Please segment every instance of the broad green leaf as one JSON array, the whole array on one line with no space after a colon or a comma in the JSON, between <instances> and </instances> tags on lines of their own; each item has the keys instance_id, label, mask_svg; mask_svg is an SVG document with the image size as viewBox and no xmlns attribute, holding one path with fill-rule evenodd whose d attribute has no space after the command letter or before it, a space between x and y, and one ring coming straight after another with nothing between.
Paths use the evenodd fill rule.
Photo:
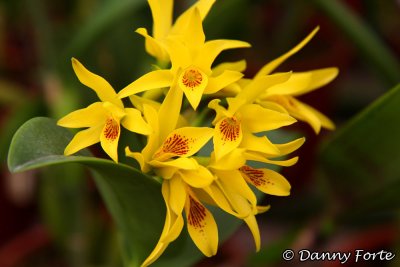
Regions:
<instances>
[{"instance_id":1,"label":"broad green leaf","mask_svg":"<svg viewBox=\"0 0 400 267\"><path fill-rule=\"evenodd\" d=\"M367 216L375 216L380 214L395 215L394 210L400 208L400 163L400 144L399 140L400 134L400 85L399 85L372 104L359 114L328 143L321 152L321 162L329 180L331 189L335 192L339 200L344 201L343 206L347 211L346 216L363 219Z\"/></svg>"},{"instance_id":2,"label":"broad green leaf","mask_svg":"<svg viewBox=\"0 0 400 267\"><path fill-rule=\"evenodd\" d=\"M9 169L13 172L18 172L47 166L71 163L81 164L91 169L94 175L95 181L115 221L120 236L122 252L124 258L125 266L130 267L138 266L149 254L157 242L164 222L165 208L161 193L159 182L135 169L125 164L116 164L109 160L91 157L87 150L83 150L74 156L63 156L63 150L73 136L69 131L56 125L55 121L48 118L34 118L25 123L15 134L11 143L8 158ZM185 228L178 239L170 245L164 254L153 266L189 266L201 258L202 254L196 248L187 233ZM219 226L220 244L237 229L241 221L219 211L213 212Z\"/></svg>"}]
</instances>

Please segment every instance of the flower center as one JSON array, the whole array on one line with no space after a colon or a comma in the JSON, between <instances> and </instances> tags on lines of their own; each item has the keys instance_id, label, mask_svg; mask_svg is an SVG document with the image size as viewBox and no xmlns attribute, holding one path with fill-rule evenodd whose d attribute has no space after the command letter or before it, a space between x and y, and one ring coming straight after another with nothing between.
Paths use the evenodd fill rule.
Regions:
<instances>
[{"instance_id":1,"label":"flower center","mask_svg":"<svg viewBox=\"0 0 400 267\"><path fill-rule=\"evenodd\" d=\"M108 118L106 121L105 127L103 132L104 136L107 140L112 142L113 141L118 138L119 130L119 124L112 118Z\"/></svg>"},{"instance_id":2,"label":"flower center","mask_svg":"<svg viewBox=\"0 0 400 267\"><path fill-rule=\"evenodd\" d=\"M240 127L241 127L240 123L235 116L230 118L226 118L222 120L219 126L219 129L222 134L224 142L225 141L233 141L237 139L239 137L240 133Z\"/></svg>"},{"instance_id":3,"label":"flower center","mask_svg":"<svg viewBox=\"0 0 400 267\"><path fill-rule=\"evenodd\" d=\"M199 70L192 68L188 68L184 73L182 77L182 84L188 88L189 88L192 90L193 90L201 84L203 80L203 76L201 72Z\"/></svg>"}]
</instances>

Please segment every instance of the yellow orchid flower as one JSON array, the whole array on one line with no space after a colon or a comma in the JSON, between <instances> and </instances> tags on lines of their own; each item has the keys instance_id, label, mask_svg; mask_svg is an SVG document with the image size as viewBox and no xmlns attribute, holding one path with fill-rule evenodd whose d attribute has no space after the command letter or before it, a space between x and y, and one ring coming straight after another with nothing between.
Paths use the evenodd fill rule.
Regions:
<instances>
[{"instance_id":1,"label":"yellow orchid flower","mask_svg":"<svg viewBox=\"0 0 400 267\"><path fill-rule=\"evenodd\" d=\"M214 40L205 42L205 38L199 8L193 8L188 15L187 22L181 30L178 35L171 35L165 42L164 46L170 57L172 65L170 70L157 70L144 75L121 90L118 95L122 98L145 91L158 88L169 87L173 90L179 89L182 90L192 107L196 109L199 104L203 94L212 94L219 91L226 86L242 78L243 74L237 71L227 70L217 76L213 76L211 66L217 56L223 51L227 49L250 47L250 45L246 42L234 40Z\"/></svg>"},{"instance_id":2,"label":"yellow orchid flower","mask_svg":"<svg viewBox=\"0 0 400 267\"><path fill-rule=\"evenodd\" d=\"M253 134L279 128L296 122L297 121L287 114L264 108L257 104L252 103L263 88L284 82L290 77L290 73L287 74L280 74L264 76L251 82L234 98L227 98L228 109L219 105L220 99L213 99L208 106L216 111L216 116L213 122L215 126L213 141L215 154L218 160L240 146L248 150L261 152L273 155L277 155L281 152L264 136L259 138Z\"/></svg>"},{"instance_id":3,"label":"yellow orchid flower","mask_svg":"<svg viewBox=\"0 0 400 267\"><path fill-rule=\"evenodd\" d=\"M95 91L101 101L92 104L86 108L75 111L61 118L57 123L58 125L69 128L88 128L77 133L65 149L64 154L71 155L84 148L99 142L106 153L116 162L118 162L118 142L120 135L120 125L129 130L141 134L146 135L150 134L152 130L142 117L139 110L132 108L124 108L122 101L118 98L116 93L109 83L104 79L88 70L76 59L72 57L72 64L74 71L81 83Z\"/></svg>"},{"instance_id":4,"label":"yellow orchid flower","mask_svg":"<svg viewBox=\"0 0 400 267\"><path fill-rule=\"evenodd\" d=\"M196 8L199 10L201 19L202 21L206 16L210 9L215 2L215 0L199 0L177 18L175 23L172 25L173 5L173 0L148 0L153 19L153 36L150 36L145 28L140 28L135 31L145 37L145 48L148 53L156 58L161 63L165 62L166 63L170 61L169 56L164 47L164 43L170 35L178 35L186 25L191 11Z\"/></svg>"},{"instance_id":5,"label":"yellow orchid flower","mask_svg":"<svg viewBox=\"0 0 400 267\"><path fill-rule=\"evenodd\" d=\"M318 134L321 128L321 127L332 130L335 128L334 123L324 115L310 106L302 102L295 98L296 97L312 91L321 87L332 81L338 74L338 68L326 68L305 72L294 72L286 82L270 87L262 94L258 97L258 102L265 107L271 108L277 110L284 108L290 115L299 120L307 122L313 129ZM257 79L271 73L282 63L291 56L296 53L306 45L312 38L315 35L319 28L318 27L313 31L302 41L299 44L283 55L263 66L253 79Z\"/></svg>"}]
</instances>

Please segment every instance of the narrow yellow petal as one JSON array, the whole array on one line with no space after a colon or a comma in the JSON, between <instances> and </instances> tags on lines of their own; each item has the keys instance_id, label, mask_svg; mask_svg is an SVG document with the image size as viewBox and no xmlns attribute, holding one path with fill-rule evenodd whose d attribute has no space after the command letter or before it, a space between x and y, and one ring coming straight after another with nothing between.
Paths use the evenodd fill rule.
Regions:
<instances>
[{"instance_id":1,"label":"narrow yellow petal","mask_svg":"<svg viewBox=\"0 0 400 267\"><path fill-rule=\"evenodd\" d=\"M135 32L141 35L145 38L145 48L148 53L157 59L161 62L168 62L169 60L169 56L160 39L156 39L149 35L146 29L144 28L138 28Z\"/></svg>"},{"instance_id":2,"label":"narrow yellow petal","mask_svg":"<svg viewBox=\"0 0 400 267\"><path fill-rule=\"evenodd\" d=\"M242 140L243 136L241 122L235 117L229 117L221 120L217 123L215 127L213 140L216 159L217 161L239 146Z\"/></svg>"},{"instance_id":3,"label":"narrow yellow petal","mask_svg":"<svg viewBox=\"0 0 400 267\"><path fill-rule=\"evenodd\" d=\"M309 85L303 90L299 92L296 92L292 93L292 96L296 96L301 95L308 93L325 85L329 83L334 79L335 79L339 72L338 68L332 67L333 68L329 68L319 69L307 72L305 73L309 73L311 76Z\"/></svg>"},{"instance_id":4,"label":"narrow yellow petal","mask_svg":"<svg viewBox=\"0 0 400 267\"><path fill-rule=\"evenodd\" d=\"M261 242L260 234L258 224L254 215L251 215L244 219L244 220L248 226L253 236L255 244L255 247L257 252L260 250Z\"/></svg>"},{"instance_id":5,"label":"narrow yellow petal","mask_svg":"<svg viewBox=\"0 0 400 267\"><path fill-rule=\"evenodd\" d=\"M211 198L214 202L216 206L217 206L226 212L236 217L241 219L245 217L233 210L231 205L229 201L226 197L223 188L218 187L217 183L213 183L209 186L202 189L211 197Z\"/></svg>"},{"instance_id":6,"label":"narrow yellow petal","mask_svg":"<svg viewBox=\"0 0 400 267\"><path fill-rule=\"evenodd\" d=\"M202 204L193 196L194 195L189 194L188 195L185 206L185 210L187 221L187 226L189 234L195 244L204 255L208 257L214 256L216 254L218 246L218 231L216 223L212 215L208 209Z\"/></svg>"},{"instance_id":7,"label":"narrow yellow petal","mask_svg":"<svg viewBox=\"0 0 400 267\"><path fill-rule=\"evenodd\" d=\"M297 45L289 51L283 55L272 61L267 64L263 67L261 69L256 75L255 78L270 74L273 70L274 70L282 63L291 56L296 53L304 47L313 37L317 32L319 29L319 27L317 27L303 40Z\"/></svg>"},{"instance_id":8,"label":"narrow yellow petal","mask_svg":"<svg viewBox=\"0 0 400 267\"><path fill-rule=\"evenodd\" d=\"M125 149L125 155L128 157L134 158L139 164L142 172L146 173L151 170L150 169L146 162L146 161L143 154L138 152L133 152L129 149L128 145Z\"/></svg>"},{"instance_id":9,"label":"narrow yellow petal","mask_svg":"<svg viewBox=\"0 0 400 267\"><path fill-rule=\"evenodd\" d=\"M190 14L185 25L180 30L178 34L182 37L185 44L192 53L197 53L200 47L204 44L205 40L205 36L203 31L202 20L199 10L195 8L190 11Z\"/></svg>"},{"instance_id":10,"label":"narrow yellow petal","mask_svg":"<svg viewBox=\"0 0 400 267\"><path fill-rule=\"evenodd\" d=\"M168 181L164 181L162 185L162 193L166 206L166 216L164 226L160 238L155 247L148 257L144 261L141 265L143 267L149 266L157 260L162 254L168 246L170 242L176 239L179 235L183 227L183 219L181 215L177 216L178 215L172 213L169 206L168 201L170 197L170 190Z\"/></svg>"},{"instance_id":11,"label":"narrow yellow petal","mask_svg":"<svg viewBox=\"0 0 400 267\"><path fill-rule=\"evenodd\" d=\"M103 124L101 124L78 132L73 138L70 142L65 149L64 153L65 155L69 155L73 154L82 149L92 145L99 142L100 141L100 137L103 126Z\"/></svg>"},{"instance_id":12,"label":"narrow yellow petal","mask_svg":"<svg viewBox=\"0 0 400 267\"><path fill-rule=\"evenodd\" d=\"M205 18L213 4L215 3L215 0L199 0L193 5L178 17L175 23L172 27L171 32L171 34L176 35L181 33L186 27L194 9L198 9L199 13L202 21Z\"/></svg>"},{"instance_id":13,"label":"narrow yellow petal","mask_svg":"<svg viewBox=\"0 0 400 267\"><path fill-rule=\"evenodd\" d=\"M189 185L192 187L197 188L203 188L210 185L213 181L214 177L208 169L203 166L199 165L197 169L193 170L183 170L179 171L179 173L184 181Z\"/></svg>"},{"instance_id":14,"label":"narrow yellow petal","mask_svg":"<svg viewBox=\"0 0 400 267\"><path fill-rule=\"evenodd\" d=\"M269 159L265 157L262 154L255 152L248 151L244 153L244 155L248 161L249 160L250 160L262 162L275 165L289 167L287 166L291 166L297 163L298 159L298 157L294 157L286 160L277 160Z\"/></svg>"},{"instance_id":15,"label":"narrow yellow petal","mask_svg":"<svg viewBox=\"0 0 400 267\"><path fill-rule=\"evenodd\" d=\"M290 72L286 73L280 73L264 76L257 77L257 78L250 81L236 97L237 98L243 99L247 103L251 104L252 103L264 92L269 88L274 85L286 82L291 76L293 74Z\"/></svg>"},{"instance_id":16,"label":"narrow yellow petal","mask_svg":"<svg viewBox=\"0 0 400 267\"><path fill-rule=\"evenodd\" d=\"M104 123L108 112L104 108L102 102L96 102L85 108L77 110L68 114L62 118L58 120L57 125L64 127L73 128L77 128L92 127Z\"/></svg>"},{"instance_id":17,"label":"narrow yellow petal","mask_svg":"<svg viewBox=\"0 0 400 267\"><path fill-rule=\"evenodd\" d=\"M233 40L217 39L219 40L212 40L205 43L202 49L199 53L200 56L196 58L195 63L196 65L205 70L211 70L211 66L218 55L223 51L228 49L243 48L247 48L251 46L249 43L243 41Z\"/></svg>"},{"instance_id":18,"label":"narrow yellow petal","mask_svg":"<svg viewBox=\"0 0 400 267\"><path fill-rule=\"evenodd\" d=\"M199 166L195 159L191 158L176 158L178 159L168 161L164 161L154 160L150 161L149 164L157 169L155 170L159 176L163 177L164 179L168 179L172 178L175 173L179 170L194 170L198 168Z\"/></svg>"},{"instance_id":19,"label":"narrow yellow petal","mask_svg":"<svg viewBox=\"0 0 400 267\"><path fill-rule=\"evenodd\" d=\"M216 66L212 68L212 74L214 77L220 75L225 71L230 70L228 71L244 72L246 68L247 65L245 60L239 60L241 61L231 62L225 62L221 63Z\"/></svg>"},{"instance_id":20,"label":"narrow yellow petal","mask_svg":"<svg viewBox=\"0 0 400 267\"><path fill-rule=\"evenodd\" d=\"M212 154L210 163L208 167L213 169L222 170L236 170L238 169L245 164L246 160L244 156L243 155L243 151L244 153L245 149L237 148L239 149L235 149L221 158L217 161L215 157L215 153Z\"/></svg>"},{"instance_id":21,"label":"narrow yellow petal","mask_svg":"<svg viewBox=\"0 0 400 267\"><path fill-rule=\"evenodd\" d=\"M261 169L256 169L246 165L239 169L243 177L248 182L254 185L258 189L263 192L267 194L279 196L286 196L290 195L290 190L291 186L284 176L274 171L265 168Z\"/></svg>"},{"instance_id":22,"label":"narrow yellow petal","mask_svg":"<svg viewBox=\"0 0 400 267\"><path fill-rule=\"evenodd\" d=\"M257 203L257 201L256 197L254 193L247 184L238 170L230 171L221 171L219 170L214 173L219 177L221 182L222 182L223 187L234 193L239 195L245 199L250 203L252 207L256 207Z\"/></svg>"},{"instance_id":23,"label":"narrow yellow petal","mask_svg":"<svg viewBox=\"0 0 400 267\"><path fill-rule=\"evenodd\" d=\"M157 39L161 39L165 37L169 32L172 26L173 4L173 0L147 0L150 7L153 19L153 36Z\"/></svg>"},{"instance_id":24,"label":"narrow yellow petal","mask_svg":"<svg viewBox=\"0 0 400 267\"><path fill-rule=\"evenodd\" d=\"M239 110L242 121L243 128L253 133L255 133L277 129L284 126L291 125L297 121L292 117L287 114L278 112L271 110L266 109L256 104L249 104L247 105L243 105Z\"/></svg>"},{"instance_id":25,"label":"narrow yellow petal","mask_svg":"<svg viewBox=\"0 0 400 267\"><path fill-rule=\"evenodd\" d=\"M300 73L293 73L290 77L286 82L274 85L267 89L265 94L263 94L263 97L267 97L271 95L288 95L301 94L301 93L306 91L312 80L312 73L308 72L304 72Z\"/></svg>"},{"instance_id":26,"label":"narrow yellow petal","mask_svg":"<svg viewBox=\"0 0 400 267\"><path fill-rule=\"evenodd\" d=\"M126 114L121 121L122 126L130 131L141 134L146 135L148 135L152 133L152 129L144 120L139 110L132 108L126 108L125 111Z\"/></svg>"},{"instance_id":27,"label":"narrow yellow petal","mask_svg":"<svg viewBox=\"0 0 400 267\"><path fill-rule=\"evenodd\" d=\"M112 87L104 78L91 72L87 69L76 59L72 57L72 66L76 75L82 84L83 84L95 91L101 101L102 100L103 102L107 101L112 103L122 108L124 103L118 98L116 93Z\"/></svg>"},{"instance_id":28,"label":"narrow yellow petal","mask_svg":"<svg viewBox=\"0 0 400 267\"><path fill-rule=\"evenodd\" d=\"M241 145L240 143L240 147L246 149L246 150L255 151L272 156L276 156L281 155L281 154L277 146L275 145L265 136L258 137L249 132L245 132L243 136L243 139Z\"/></svg>"},{"instance_id":29,"label":"narrow yellow petal","mask_svg":"<svg viewBox=\"0 0 400 267\"><path fill-rule=\"evenodd\" d=\"M282 144L275 144L275 145L279 150L281 154L282 155L286 155L293 152L303 145L306 139L303 137L290 142Z\"/></svg>"},{"instance_id":30,"label":"narrow yellow petal","mask_svg":"<svg viewBox=\"0 0 400 267\"><path fill-rule=\"evenodd\" d=\"M106 121L106 122L102 131L100 138L101 145L103 149L111 158L113 160L118 163L118 143L120 135L120 126L119 121L115 120L113 117L109 117Z\"/></svg>"},{"instance_id":31,"label":"narrow yellow petal","mask_svg":"<svg viewBox=\"0 0 400 267\"><path fill-rule=\"evenodd\" d=\"M263 107L267 109L277 111L277 112L289 114L287 110L281 105L272 101L266 100L258 100L257 103L261 105Z\"/></svg>"},{"instance_id":32,"label":"narrow yellow petal","mask_svg":"<svg viewBox=\"0 0 400 267\"><path fill-rule=\"evenodd\" d=\"M207 75L203 71L198 68L194 66L190 66L182 71L178 79L178 85L184 93L189 102L195 111L201 100L204 91L207 86L209 80Z\"/></svg>"},{"instance_id":33,"label":"narrow yellow petal","mask_svg":"<svg viewBox=\"0 0 400 267\"><path fill-rule=\"evenodd\" d=\"M118 97L122 98L145 91L153 89L160 88L168 87L172 84L173 76L170 70L155 70L144 75L139 78L125 87L118 93Z\"/></svg>"},{"instance_id":34,"label":"narrow yellow petal","mask_svg":"<svg viewBox=\"0 0 400 267\"><path fill-rule=\"evenodd\" d=\"M183 92L176 86L172 86L168 92L160 107L158 111L158 129L153 129L159 133L159 143L163 142L167 137L176 127L179 119L182 102L183 96ZM153 128L155 127L151 124Z\"/></svg>"},{"instance_id":35,"label":"narrow yellow petal","mask_svg":"<svg viewBox=\"0 0 400 267\"><path fill-rule=\"evenodd\" d=\"M301 103L302 105L317 117L320 122L322 127L327 129L330 130L334 130L335 128L335 124L326 116L317 110L310 106L304 103Z\"/></svg>"},{"instance_id":36,"label":"narrow yellow petal","mask_svg":"<svg viewBox=\"0 0 400 267\"><path fill-rule=\"evenodd\" d=\"M186 191L186 187L180 176L176 175L169 180L163 182L169 182L170 188L170 194L168 202L171 209L177 215L182 213L185 203L187 196Z\"/></svg>"},{"instance_id":37,"label":"narrow yellow petal","mask_svg":"<svg viewBox=\"0 0 400 267\"><path fill-rule=\"evenodd\" d=\"M170 133L162 145L159 149L154 155L154 159L163 160L176 156L183 157L190 157L196 153L209 141L213 134L213 129L205 127L185 127L174 130L172 133Z\"/></svg>"},{"instance_id":38,"label":"narrow yellow petal","mask_svg":"<svg viewBox=\"0 0 400 267\"><path fill-rule=\"evenodd\" d=\"M209 77L207 86L204 91L204 94L213 94L217 92L231 84L237 81L243 77L243 74L239 72L227 70L218 76L214 77Z\"/></svg>"},{"instance_id":39,"label":"narrow yellow petal","mask_svg":"<svg viewBox=\"0 0 400 267\"><path fill-rule=\"evenodd\" d=\"M223 106L219 105L219 104L221 100L219 99L214 99L209 102L208 106L210 109L214 109L216 113L216 115L212 123L214 125L219 121L224 118L233 116L233 114L229 113Z\"/></svg>"}]
</instances>

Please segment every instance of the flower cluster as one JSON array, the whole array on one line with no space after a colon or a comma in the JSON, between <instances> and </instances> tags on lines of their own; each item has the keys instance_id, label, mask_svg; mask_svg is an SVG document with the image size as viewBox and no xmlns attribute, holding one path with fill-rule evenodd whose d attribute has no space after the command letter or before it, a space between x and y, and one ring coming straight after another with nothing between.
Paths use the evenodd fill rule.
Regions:
<instances>
[{"instance_id":1,"label":"flower cluster","mask_svg":"<svg viewBox=\"0 0 400 267\"><path fill-rule=\"evenodd\" d=\"M253 188L270 195L285 196L290 195L290 184L282 175L268 168L255 168L252 162L260 162L269 165L290 166L296 163L297 157L281 159L302 146L305 139L300 138L290 142L278 144L272 142L265 133L294 123L298 120L305 121L318 133L321 128L333 129L334 125L329 119L311 107L295 98L329 83L338 73L336 67L302 72L272 73L280 64L303 47L317 33L318 27L299 44L287 53L267 64L252 78L244 78L245 61L221 63L215 66L214 61L223 50L250 47L248 42L222 39L205 41L202 22L215 0L199 0L172 23L173 0L148 0L154 20L152 37L143 27L135 31L144 37L146 51L158 60L160 66L170 66L164 69L160 68L145 74L125 87L117 93L105 79L89 71L77 59L72 59L72 66L80 82L94 90L101 101L67 115L58 121L59 126L74 128L88 128L77 133L64 151L67 156L98 142L113 161L118 162L118 143L122 128L147 137L147 142L141 151L131 151L129 147L125 148L126 156L134 158L139 164L142 172L160 177L162 181L162 193L166 206L165 224L159 240L154 249L142 265L147 266L154 262L180 234L185 224L194 243L205 256L216 255L218 244L218 229L212 214L205 204L215 206L245 222L254 236L256 250L260 249L260 235L255 215L267 211L270 206L259 206ZM205 119L212 111L216 112L212 122ZM207 143L212 147L211 152L203 151ZM123 102L122 98L130 98Z\"/></svg>"}]
</instances>

